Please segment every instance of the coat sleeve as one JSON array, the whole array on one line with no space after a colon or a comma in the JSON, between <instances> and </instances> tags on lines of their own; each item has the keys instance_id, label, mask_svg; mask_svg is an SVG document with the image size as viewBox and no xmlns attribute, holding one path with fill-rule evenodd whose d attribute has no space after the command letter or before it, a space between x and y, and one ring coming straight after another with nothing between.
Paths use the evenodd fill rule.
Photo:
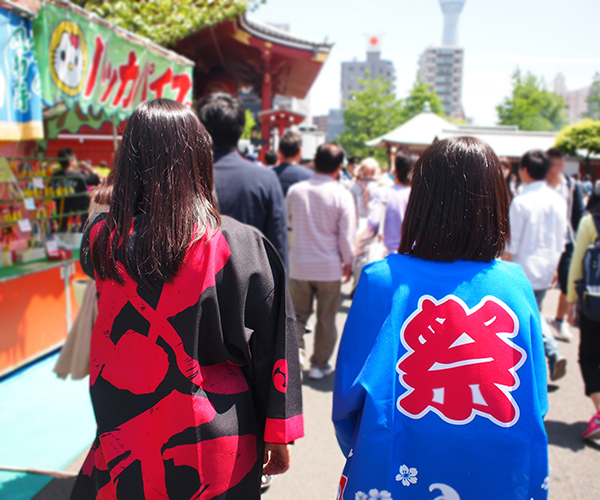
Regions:
<instances>
[{"instance_id":1,"label":"coat sleeve","mask_svg":"<svg viewBox=\"0 0 600 500\"><path fill-rule=\"evenodd\" d=\"M366 393L365 387L366 377L370 375L365 367L382 326L391 308L392 294L379 279L373 279L374 265L366 267L361 275L341 340L336 365L332 417L338 442L343 453L347 458L351 449L360 424ZM376 262L375 266L381 266L386 264Z\"/></svg>"},{"instance_id":2,"label":"coat sleeve","mask_svg":"<svg viewBox=\"0 0 600 500\"><path fill-rule=\"evenodd\" d=\"M293 307L287 287L285 270L278 254L268 241L263 241L266 251L273 279L273 288L263 300L246 313L246 327L251 330L250 349L252 360L256 402L259 415L264 425L264 442L283 444L290 443L304 435L302 409L302 390L300 373L297 326ZM253 277L248 292L248 296L255 295L256 290L264 290L264 280L259 277Z\"/></svg>"},{"instance_id":3,"label":"coat sleeve","mask_svg":"<svg viewBox=\"0 0 600 500\"><path fill-rule=\"evenodd\" d=\"M278 252L284 264L286 269L288 269L288 245L287 230L288 224L286 206L281 185L277 176L273 172L269 200L270 206L266 208L268 212L265 230L264 234Z\"/></svg>"}]
</instances>

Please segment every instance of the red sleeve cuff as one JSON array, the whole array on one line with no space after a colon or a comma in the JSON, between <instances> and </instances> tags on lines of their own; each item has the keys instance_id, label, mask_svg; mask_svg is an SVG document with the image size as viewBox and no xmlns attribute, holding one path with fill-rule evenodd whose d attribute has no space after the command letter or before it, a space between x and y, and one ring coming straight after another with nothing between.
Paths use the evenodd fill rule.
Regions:
<instances>
[{"instance_id":1,"label":"red sleeve cuff","mask_svg":"<svg viewBox=\"0 0 600 500\"><path fill-rule=\"evenodd\" d=\"M303 415L302 414L286 419L275 419L267 418L266 423L264 437L265 442L279 444L288 444L295 440L304 436Z\"/></svg>"}]
</instances>

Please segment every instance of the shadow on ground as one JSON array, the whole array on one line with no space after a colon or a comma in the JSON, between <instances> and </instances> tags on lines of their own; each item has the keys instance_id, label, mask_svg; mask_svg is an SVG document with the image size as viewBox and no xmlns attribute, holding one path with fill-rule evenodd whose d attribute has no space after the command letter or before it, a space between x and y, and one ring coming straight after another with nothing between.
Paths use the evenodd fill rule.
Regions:
<instances>
[{"instance_id":1,"label":"shadow on ground","mask_svg":"<svg viewBox=\"0 0 600 500\"><path fill-rule=\"evenodd\" d=\"M600 443L582 439L581 435L587 426L587 422L577 422L569 424L564 422L556 421L546 421L545 425L548 436L549 444L569 449L575 452L579 451L587 447L600 451Z\"/></svg>"},{"instance_id":2,"label":"shadow on ground","mask_svg":"<svg viewBox=\"0 0 600 500\"><path fill-rule=\"evenodd\" d=\"M303 385L310 387L315 390L322 392L331 392L333 391L335 372L332 373L319 380L316 380L308 378L308 370L303 373Z\"/></svg>"}]
</instances>

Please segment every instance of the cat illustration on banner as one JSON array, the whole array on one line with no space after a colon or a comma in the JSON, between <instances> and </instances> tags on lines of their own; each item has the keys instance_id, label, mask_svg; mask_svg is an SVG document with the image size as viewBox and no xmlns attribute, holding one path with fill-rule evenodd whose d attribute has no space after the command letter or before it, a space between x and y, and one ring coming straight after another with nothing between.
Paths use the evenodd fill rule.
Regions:
<instances>
[{"instance_id":1,"label":"cat illustration on banner","mask_svg":"<svg viewBox=\"0 0 600 500\"><path fill-rule=\"evenodd\" d=\"M50 71L52 79L58 88L70 96L74 96L80 93L84 85L87 66L87 48L84 36L80 27L75 23L71 21L62 21L56 28L51 36L50 45Z\"/></svg>"}]
</instances>

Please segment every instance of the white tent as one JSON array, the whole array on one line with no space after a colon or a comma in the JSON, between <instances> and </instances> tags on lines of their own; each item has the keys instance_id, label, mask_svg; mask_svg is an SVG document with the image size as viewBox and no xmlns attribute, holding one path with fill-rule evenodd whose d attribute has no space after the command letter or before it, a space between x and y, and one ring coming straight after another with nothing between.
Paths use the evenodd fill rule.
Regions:
<instances>
[{"instance_id":1,"label":"white tent","mask_svg":"<svg viewBox=\"0 0 600 500\"><path fill-rule=\"evenodd\" d=\"M430 111L424 111L397 128L382 136L367 142L367 146L374 147L384 147L389 143L393 144L420 145L426 146L431 144L441 134L443 130L458 130L458 127L448 122Z\"/></svg>"},{"instance_id":2,"label":"white tent","mask_svg":"<svg viewBox=\"0 0 600 500\"><path fill-rule=\"evenodd\" d=\"M365 143L371 147L386 147L390 146L425 147L437 140L467 136L478 138L490 145L497 155L512 158L519 158L529 150L535 149L546 150L555 145L556 132L540 132L520 131L517 126L501 126L481 127L469 125L455 125L434 114L430 110L425 110L404 124L384 135Z\"/></svg>"}]
</instances>

